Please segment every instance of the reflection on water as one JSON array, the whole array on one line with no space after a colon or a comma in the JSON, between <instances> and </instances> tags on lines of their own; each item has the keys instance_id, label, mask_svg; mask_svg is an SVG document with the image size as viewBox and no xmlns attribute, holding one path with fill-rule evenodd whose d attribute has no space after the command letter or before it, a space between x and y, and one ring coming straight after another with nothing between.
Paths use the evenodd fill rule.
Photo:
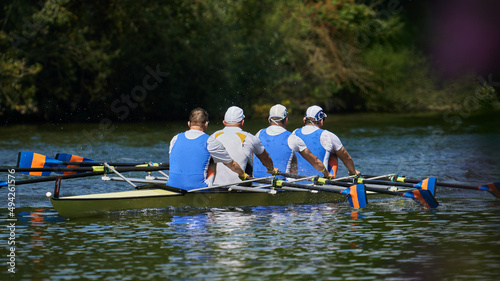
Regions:
<instances>
[{"instance_id":1,"label":"reflection on water","mask_svg":"<svg viewBox=\"0 0 500 281\"><path fill-rule=\"evenodd\" d=\"M400 210L382 207L396 202L377 202L364 210L354 210L334 204L306 205L278 207L258 207L245 210L234 209L217 209L198 211L168 211L158 210L112 213L102 218L67 220L59 216L51 209L22 210L18 215L18 261L16 279L41 279L55 276L59 279L74 280L85 278L100 280L168 279L173 280L201 279L222 280L277 279L281 280L346 279L444 280L455 279L471 279L494 280L500 272L497 263L500 258L499 228L500 224L500 203L483 198L488 204L464 200L460 209L423 211L419 208ZM445 200L444 205L458 203ZM0 257L1 263L7 259Z\"/></svg>"}]
</instances>

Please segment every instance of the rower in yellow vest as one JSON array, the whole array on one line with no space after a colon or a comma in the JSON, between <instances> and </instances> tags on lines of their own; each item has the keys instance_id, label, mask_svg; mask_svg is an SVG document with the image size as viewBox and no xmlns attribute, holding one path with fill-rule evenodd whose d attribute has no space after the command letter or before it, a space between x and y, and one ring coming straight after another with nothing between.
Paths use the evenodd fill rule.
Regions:
<instances>
[{"instance_id":1,"label":"rower in yellow vest","mask_svg":"<svg viewBox=\"0 0 500 281\"><path fill-rule=\"evenodd\" d=\"M246 170L247 166L251 160L252 154L255 154L271 174L275 172L272 160L259 139L250 133L243 131L244 119L245 117L242 109L236 106L231 106L226 112L223 120L224 128L212 134L212 137L221 142L227 150L232 159L233 159L240 165L243 170ZM220 185L238 182L240 178L223 165L217 163L217 173L214 180L214 185Z\"/></svg>"}]
</instances>

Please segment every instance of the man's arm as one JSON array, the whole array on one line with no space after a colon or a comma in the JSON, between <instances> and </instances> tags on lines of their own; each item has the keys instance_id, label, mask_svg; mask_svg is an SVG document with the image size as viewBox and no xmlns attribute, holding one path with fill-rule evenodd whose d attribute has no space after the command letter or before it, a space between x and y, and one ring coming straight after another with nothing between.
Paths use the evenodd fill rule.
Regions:
<instances>
[{"instance_id":1,"label":"man's arm","mask_svg":"<svg viewBox=\"0 0 500 281\"><path fill-rule=\"evenodd\" d=\"M238 174L241 179L245 179L249 177L237 162L232 159L227 151L221 142L211 137L210 137L208 141L208 145L207 147L212 157L216 163L222 163L234 172Z\"/></svg>"},{"instance_id":2,"label":"man's arm","mask_svg":"<svg viewBox=\"0 0 500 281\"><path fill-rule=\"evenodd\" d=\"M351 175L355 175L361 173L355 169L354 162L353 160L343 145L339 150L334 153L341 159L341 160L344 164L348 170L350 176Z\"/></svg>"},{"instance_id":3,"label":"man's arm","mask_svg":"<svg viewBox=\"0 0 500 281\"><path fill-rule=\"evenodd\" d=\"M175 135L171 140L169 146L169 154L170 156L173 147L178 137L178 135Z\"/></svg>"},{"instance_id":4,"label":"man's arm","mask_svg":"<svg viewBox=\"0 0 500 281\"><path fill-rule=\"evenodd\" d=\"M261 162L267 169L268 173L269 172L271 171L276 172L274 168L273 162L268 153L265 149L261 154L256 154L257 157Z\"/></svg>"},{"instance_id":5,"label":"man's arm","mask_svg":"<svg viewBox=\"0 0 500 281\"><path fill-rule=\"evenodd\" d=\"M260 139L250 134L247 135L247 140L251 142L253 147L252 153L254 153L261 162L266 168L268 173L270 173L274 175L279 170L276 168L274 168L273 162L268 153L265 149L260 140ZM263 151L260 154L259 151Z\"/></svg>"},{"instance_id":6,"label":"man's arm","mask_svg":"<svg viewBox=\"0 0 500 281\"><path fill-rule=\"evenodd\" d=\"M303 158L304 157L316 170L317 170L323 173L324 178L333 178L334 176L330 173L329 173L327 169L320 159L316 156L307 148L299 152Z\"/></svg>"},{"instance_id":7,"label":"man's arm","mask_svg":"<svg viewBox=\"0 0 500 281\"><path fill-rule=\"evenodd\" d=\"M225 163L223 164L226 166L234 172L238 174L240 177L241 178L248 178L248 176L243 170L241 167L236 161L232 160L231 162Z\"/></svg>"}]
</instances>

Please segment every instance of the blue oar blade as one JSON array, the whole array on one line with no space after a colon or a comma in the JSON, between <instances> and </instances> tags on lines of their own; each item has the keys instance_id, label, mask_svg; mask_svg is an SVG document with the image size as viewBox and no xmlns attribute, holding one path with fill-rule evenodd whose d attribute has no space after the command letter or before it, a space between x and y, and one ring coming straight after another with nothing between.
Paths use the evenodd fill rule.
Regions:
<instances>
[{"instance_id":1,"label":"blue oar blade","mask_svg":"<svg viewBox=\"0 0 500 281\"><path fill-rule=\"evenodd\" d=\"M351 207L356 208L363 208L368 205L365 187L363 184L357 184L343 190L342 190L341 194L347 195Z\"/></svg>"},{"instance_id":2,"label":"blue oar blade","mask_svg":"<svg viewBox=\"0 0 500 281\"><path fill-rule=\"evenodd\" d=\"M6 181L0 181L0 187L8 186L8 182Z\"/></svg>"},{"instance_id":3,"label":"blue oar blade","mask_svg":"<svg viewBox=\"0 0 500 281\"><path fill-rule=\"evenodd\" d=\"M479 188L480 190L484 190L488 191L494 196L498 198L500 198L500 182L493 182L495 183L491 183L484 185L480 186Z\"/></svg>"},{"instance_id":4,"label":"blue oar blade","mask_svg":"<svg viewBox=\"0 0 500 281\"><path fill-rule=\"evenodd\" d=\"M56 166L61 162L59 161L41 154L30 152L25 151L19 152L18 159L18 163L17 168L48 168ZM21 173L29 175L42 176L46 176L50 175L50 172L21 172Z\"/></svg>"},{"instance_id":5,"label":"blue oar blade","mask_svg":"<svg viewBox=\"0 0 500 281\"><path fill-rule=\"evenodd\" d=\"M412 198L417 202L420 203L423 207L427 209L431 208L435 208L439 206L438 202L436 200L429 190L422 189L417 189L419 190L408 191L410 192L406 192L402 195L405 197Z\"/></svg>"},{"instance_id":6,"label":"blue oar blade","mask_svg":"<svg viewBox=\"0 0 500 281\"><path fill-rule=\"evenodd\" d=\"M56 159L61 161L70 162L83 162L98 163L94 160L90 159L79 156L66 153L59 153L56 155Z\"/></svg>"},{"instance_id":7,"label":"blue oar blade","mask_svg":"<svg viewBox=\"0 0 500 281\"><path fill-rule=\"evenodd\" d=\"M67 162L84 162L97 163L95 160L89 159L79 156L66 153L59 153L56 155L56 159L60 161ZM57 172L60 173L67 175L66 174L84 173L86 172ZM58 167L78 167L78 165L61 165Z\"/></svg>"},{"instance_id":8,"label":"blue oar blade","mask_svg":"<svg viewBox=\"0 0 500 281\"><path fill-rule=\"evenodd\" d=\"M431 196L435 196L436 184L436 179L433 177L431 177L426 179L414 185L414 187L421 189L431 191L429 192L433 195Z\"/></svg>"}]
</instances>

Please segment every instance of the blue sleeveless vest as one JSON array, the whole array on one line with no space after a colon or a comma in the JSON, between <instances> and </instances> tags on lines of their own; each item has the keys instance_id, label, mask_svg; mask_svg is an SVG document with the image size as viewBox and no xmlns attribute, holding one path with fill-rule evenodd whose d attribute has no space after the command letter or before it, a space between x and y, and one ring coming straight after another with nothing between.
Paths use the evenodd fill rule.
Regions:
<instances>
[{"instance_id":1,"label":"blue sleeveless vest","mask_svg":"<svg viewBox=\"0 0 500 281\"><path fill-rule=\"evenodd\" d=\"M329 163L324 163L324 159L327 152L325 148L321 144L320 139L321 135L324 130L323 129L319 129L314 132L310 134L306 135L302 133L302 129L296 129L295 134L303 140L310 151L322 161L327 167L330 173L332 172L332 168L327 164ZM311 176L318 175L322 176L323 174L315 169L308 161L299 154L297 155L298 174L307 176Z\"/></svg>"},{"instance_id":2,"label":"blue sleeveless vest","mask_svg":"<svg viewBox=\"0 0 500 281\"><path fill-rule=\"evenodd\" d=\"M274 167L278 168L280 172L287 172L286 170L289 160L292 156L292 151L288 145L288 138L291 134L291 132L287 131L275 136L270 136L265 129L260 131L259 138L266 150L269 154L273 162ZM271 176L267 173L267 169L255 155L253 157L253 176L257 178Z\"/></svg>"},{"instance_id":3,"label":"blue sleeveless vest","mask_svg":"<svg viewBox=\"0 0 500 281\"><path fill-rule=\"evenodd\" d=\"M171 151L170 158L170 170L167 185L187 190L208 186L205 182L206 176L206 172L210 158L210 154L207 148L207 142L209 135L205 134L195 139L188 139L185 137L185 133L180 133Z\"/></svg>"}]
</instances>

